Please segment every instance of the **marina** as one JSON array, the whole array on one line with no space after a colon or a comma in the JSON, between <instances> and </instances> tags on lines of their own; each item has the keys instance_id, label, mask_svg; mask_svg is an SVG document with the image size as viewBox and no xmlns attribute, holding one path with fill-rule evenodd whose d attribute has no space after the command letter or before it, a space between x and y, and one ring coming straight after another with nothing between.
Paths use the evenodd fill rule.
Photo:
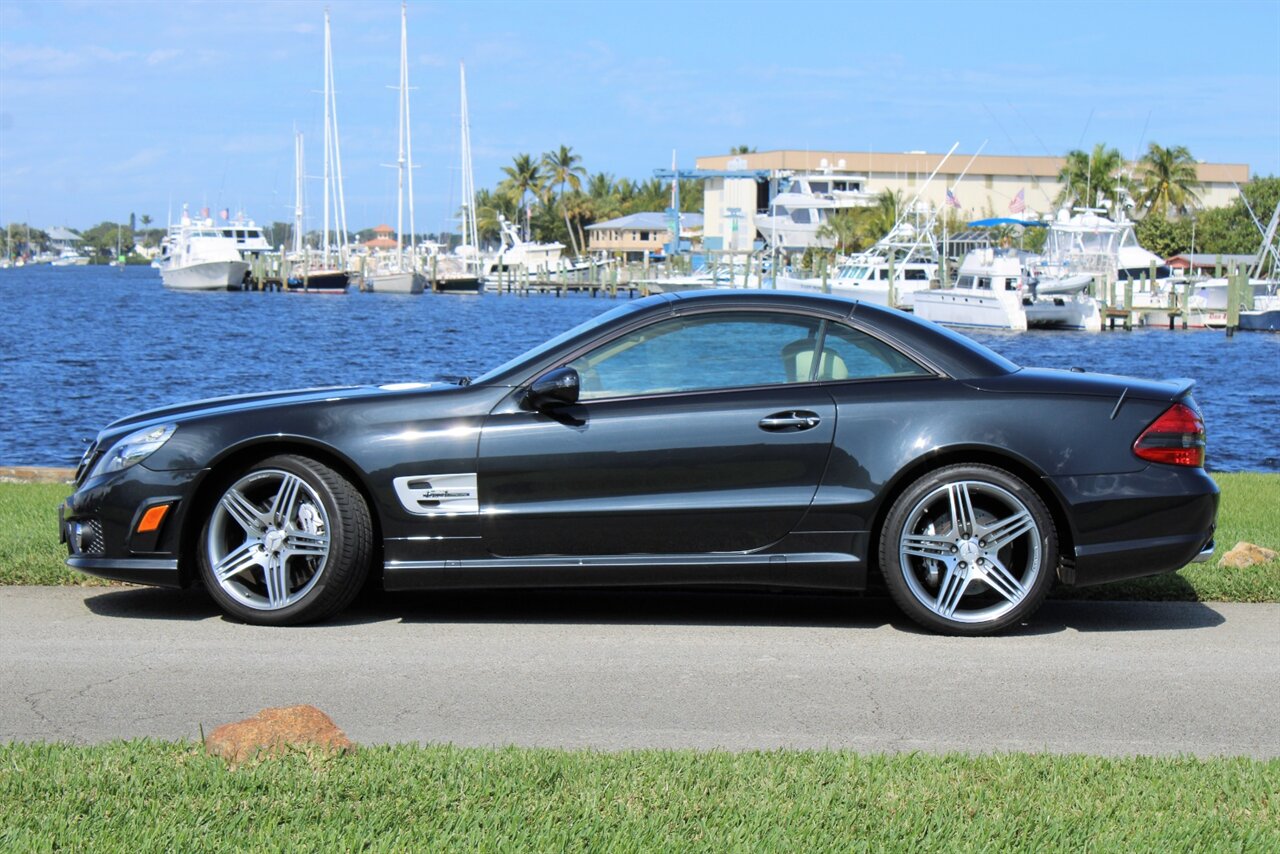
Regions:
<instances>
[{"instance_id":1,"label":"marina","mask_svg":"<svg viewBox=\"0 0 1280 854\"><path fill-rule=\"evenodd\" d=\"M157 404L269 389L452 379L477 375L555 334L608 309L633 292L618 286L615 299L597 285L592 296L561 289L562 298L492 292L476 295L377 295L352 291L342 297L301 299L282 293L187 293L161 288L154 270L144 267L110 268L103 265L65 269L37 266L5 271L0 288L6 311L0 319L0 405L8 416L0 426L0 465L74 466L88 437L110 420ZM970 336L1022 364L1159 378L1185 375L1197 381L1195 392L1209 426L1209 467L1221 471L1280 471L1280 422L1272 416L1280 390L1280 335L1239 334L1229 338L1221 331L1140 327L1127 334L1082 335L1075 332L966 331ZM296 330L286 335L258 331L268 328Z\"/></svg>"}]
</instances>

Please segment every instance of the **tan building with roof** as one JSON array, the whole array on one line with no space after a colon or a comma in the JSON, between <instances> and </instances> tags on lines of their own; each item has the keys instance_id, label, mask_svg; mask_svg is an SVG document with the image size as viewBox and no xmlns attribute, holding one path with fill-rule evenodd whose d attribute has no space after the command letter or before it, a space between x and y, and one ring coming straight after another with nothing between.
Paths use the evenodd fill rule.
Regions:
<instances>
[{"instance_id":1,"label":"tan building with roof","mask_svg":"<svg viewBox=\"0 0 1280 854\"><path fill-rule=\"evenodd\" d=\"M856 183L859 189L873 195L886 190L900 192L908 201L921 191L933 170L943 161L945 154L921 152L896 153L833 151L778 150L737 155L720 155L697 158L698 169L717 170L767 170L770 179L768 189L747 178L709 178L705 184L705 239L730 241L736 217L738 231L755 234L754 213L767 213L769 200L777 192L777 179L799 173L824 173ZM972 159L972 154L953 153L921 195L921 202L936 208L944 205L947 189L952 189L960 206L958 215L967 219L1010 215L1010 205L1021 190L1027 217L1051 215L1054 209L1053 200L1062 189L1057 177L1066 160L1062 157L982 155ZM1198 163L1197 171L1201 186L1196 192L1205 208L1227 205L1239 195L1235 185L1249 181L1248 164ZM968 164L966 177L956 180Z\"/></svg>"}]
</instances>

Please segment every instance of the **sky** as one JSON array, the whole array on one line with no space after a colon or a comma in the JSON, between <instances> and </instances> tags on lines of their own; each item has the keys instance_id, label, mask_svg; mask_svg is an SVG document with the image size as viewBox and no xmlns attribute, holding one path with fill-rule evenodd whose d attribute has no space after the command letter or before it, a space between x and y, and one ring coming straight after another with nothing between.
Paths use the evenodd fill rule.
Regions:
<instances>
[{"instance_id":1,"label":"sky","mask_svg":"<svg viewBox=\"0 0 1280 854\"><path fill-rule=\"evenodd\" d=\"M1253 175L1280 174L1280 2L847 2L466 2L410 1L408 22L416 223L420 233L455 229L460 181L458 62L466 62L476 185L494 187L515 155L571 146L588 170L643 181L677 155L681 168L730 148L946 152L957 141L961 153L1056 156L1103 141L1132 158L1153 142L1187 146L1197 160L1248 164ZM160 224L183 207L242 210L260 223L293 218L295 127L305 135L309 229L320 226L324 8L330 7L337 104L348 221L353 230L395 220L396 143L400 3L395 0L268 0L67 2L0 0L0 221L80 228L146 214Z\"/></svg>"}]
</instances>

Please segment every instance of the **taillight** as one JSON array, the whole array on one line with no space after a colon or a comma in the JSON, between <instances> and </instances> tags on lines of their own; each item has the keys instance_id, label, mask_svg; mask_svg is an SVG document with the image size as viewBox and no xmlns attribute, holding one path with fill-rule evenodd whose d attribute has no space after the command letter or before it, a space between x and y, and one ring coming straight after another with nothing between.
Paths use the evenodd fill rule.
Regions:
<instances>
[{"instance_id":1,"label":"taillight","mask_svg":"<svg viewBox=\"0 0 1280 854\"><path fill-rule=\"evenodd\" d=\"M1205 427L1202 419L1196 411L1182 403L1175 403L1142 432L1134 444L1133 451L1140 458L1153 462L1176 465L1203 467L1205 459Z\"/></svg>"}]
</instances>

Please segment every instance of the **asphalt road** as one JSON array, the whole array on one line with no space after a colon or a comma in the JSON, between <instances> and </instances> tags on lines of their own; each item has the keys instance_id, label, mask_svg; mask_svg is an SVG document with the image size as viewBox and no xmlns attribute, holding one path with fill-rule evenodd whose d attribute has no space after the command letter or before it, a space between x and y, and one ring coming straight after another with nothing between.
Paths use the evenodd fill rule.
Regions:
<instances>
[{"instance_id":1,"label":"asphalt road","mask_svg":"<svg viewBox=\"0 0 1280 854\"><path fill-rule=\"evenodd\" d=\"M0 588L0 739L87 742L133 737L190 738L269 706L312 703L327 711L356 742L621 748L849 748L861 751L1005 751L1280 756L1280 605L1207 605L1191 603L1049 603L1028 626L1003 637L946 639L917 632L885 601L837 596L643 592L448 593L372 597L341 622L295 629L252 628L222 619L202 593L143 589Z\"/></svg>"}]
</instances>

